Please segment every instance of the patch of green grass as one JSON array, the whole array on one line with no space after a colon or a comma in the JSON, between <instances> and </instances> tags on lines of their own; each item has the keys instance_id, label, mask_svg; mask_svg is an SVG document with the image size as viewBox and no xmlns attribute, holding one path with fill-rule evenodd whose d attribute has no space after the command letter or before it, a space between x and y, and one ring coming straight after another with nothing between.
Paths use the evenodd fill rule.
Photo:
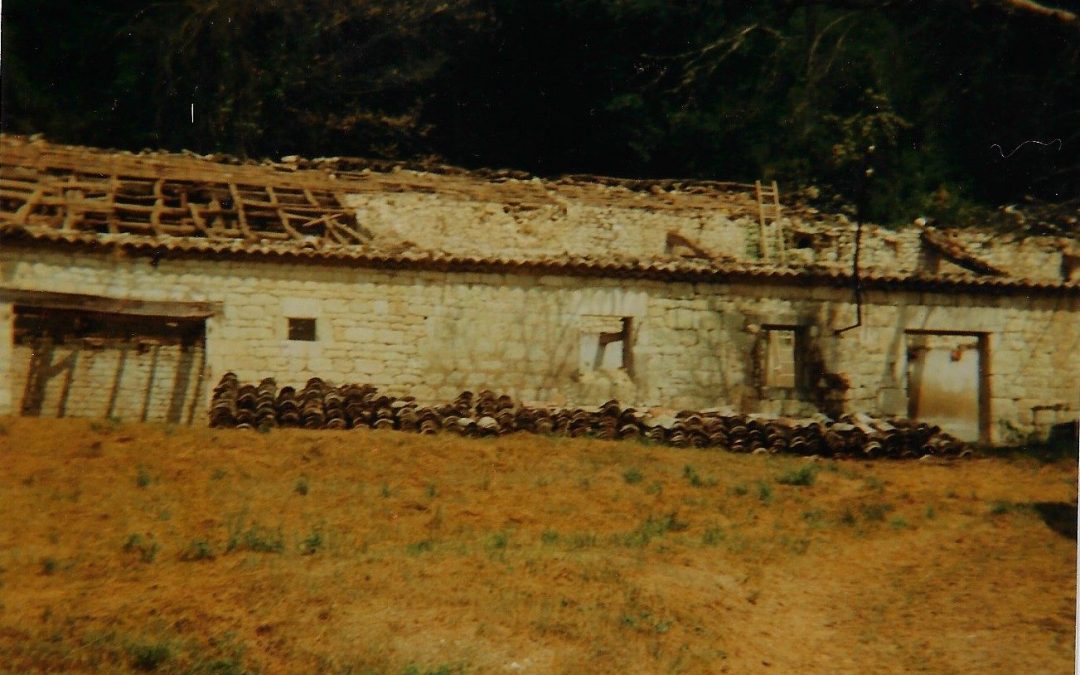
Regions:
<instances>
[{"instance_id":1,"label":"patch of green grass","mask_svg":"<svg viewBox=\"0 0 1080 675\"><path fill-rule=\"evenodd\" d=\"M714 478L708 477L703 478L691 465L684 465L683 477L687 479L692 486L697 487L712 487L717 485L718 481Z\"/></svg>"},{"instance_id":2,"label":"patch of green grass","mask_svg":"<svg viewBox=\"0 0 1080 675\"><path fill-rule=\"evenodd\" d=\"M663 485L659 481L655 481L646 488L646 493L650 495L658 495L662 494L663 490Z\"/></svg>"},{"instance_id":3,"label":"patch of green grass","mask_svg":"<svg viewBox=\"0 0 1080 675\"><path fill-rule=\"evenodd\" d=\"M937 514L933 506L927 506L925 510L924 515L926 519L931 520L935 519Z\"/></svg>"},{"instance_id":4,"label":"patch of green grass","mask_svg":"<svg viewBox=\"0 0 1080 675\"><path fill-rule=\"evenodd\" d=\"M168 642L153 642L151 643L134 643L127 645L126 650L130 660L131 667L137 670L150 672L157 670L168 662L173 657L173 648Z\"/></svg>"},{"instance_id":5,"label":"patch of green grass","mask_svg":"<svg viewBox=\"0 0 1080 675\"><path fill-rule=\"evenodd\" d=\"M262 553L282 553L285 548L284 535L280 526L272 529L255 522L250 523L245 530L246 517L242 513L230 518L228 526L229 533L226 548L226 554L238 550L245 550Z\"/></svg>"},{"instance_id":6,"label":"patch of green grass","mask_svg":"<svg viewBox=\"0 0 1080 675\"><path fill-rule=\"evenodd\" d=\"M726 535L722 528L718 527L713 527L705 530L702 536L702 544L706 546L715 546L723 542L726 537Z\"/></svg>"},{"instance_id":7,"label":"patch of green grass","mask_svg":"<svg viewBox=\"0 0 1080 675\"><path fill-rule=\"evenodd\" d=\"M849 526L854 526L857 522L857 518L854 512L849 507L845 507L838 519L840 523Z\"/></svg>"},{"instance_id":8,"label":"patch of green grass","mask_svg":"<svg viewBox=\"0 0 1080 675\"><path fill-rule=\"evenodd\" d=\"M392 496L392 491L389 485L385 483L383 483L380 490L380 493L383 498L388 498Z\"/></svg>"},{"instance_id":9,"label":"patch of green grass","mask_svg":"<svg viewBox=\"0 0 1080 675\"><path fill-rule=\"evenodd\" d=\"M631 468L623 472L622 477L627 484L637 484L643 481L644 475L638 468Z\"/></svg>"},{"instance_id":10,"label":"patch of green grass","mask_svg":"<svg viewBox=\"0 0 1080 675\"><path fill-rule=\"evenodd\" d=\"M758 481L757 486L757 491L758 499L764 504L771 504L773 497L772 487L763 481Z\"/></svg>"},{"instance_id":11,"label":"patch of green grass","mask_svg":"<svg viewBox=\"0 0 1080 675\"><path fill-rule=\"evenodd\" d=\"M302 496L306 496L309 492L310 487L308 477L302 475L297 481L294 487L295 493Z\"/></svg>"},{"instance_id":12,"label":"patch of green grass","mask_svg":"<svg viewBox=\"0 0 1080 675\"><path fill-rule=\"evenodd\" d=\"M890 526L894 529L900 530L901 529L905 529L908 527L908 523L906 519L900 516L894 516L889 522Z\"/></svg>"},{"instance_id":13,"label":"patch of green grass","mask_svg":"<svg viewBox=\"0 0 1080 675\"><path fill-rule=\"evenodd\" d=\"M216 554L212 546L206 540L194 540L180 553L180 560L187 562L191 562L205 560L212 560L216 558Z\"/></svg>"},{"instance_id":14,"label":"patch of green grass","mask_svg":"<svg viewBox=\"0 0 1080 675\"><path fill-rule=\"evenodd\" d=\"M425 488L425 493L428 498L435 498L438 493L437 486L433 483L428 483Z\"/></svg>"},{"instance_id":15,"label":"patch of green grass","mask_svg":"<svg viewBox=\"0 0 1080 675\"><path fill-rule=\"evenodd\" d=\"M254 552L275 553L280 553L284 551L284 536L280 527L273 529L255 523L244 533L243 542L243 548Z\"/></svg>"},{"instance_id":16,"label":"patch of green grass","mask_svg":"<svg viewBox=\"0 0 1080 675\"><path fill-rule=\"evenodd\" d=\"M688 525L678 520L676 511L672 513L657 517L651 515L636 529L622 536L623 545L629 547L643 547L648 545L653 539L664 536L667 532L675 532L685 530Z\"/></svg>"},{"instance_id":17,"label":"patch of green grass","mask_svg":"<svg viewBox=\"0 0 1080 675\"><path fill-rule=\"evenodd\" d=\"M41 567L41 573L45 575L52 575L59 569L59 562L54 557L46 557L41 559L40 563Z\"/></svg>"},{"instance_id":18,"label":"patch of green grass","mask_svg":"<svg viewBox=\"0 0 1080 675\"><path fill-rule=\"evenodd\" d=\"M226 475L226 471L220 468L216 468L211 474L210 479L217 481L223 479Z\"/></svg>"},{"instance_id":19,"label":"patch of green grass","mask_svg":"<svg viewBox=\"0 0 1080 675\"><path fill-rule=\"evenodd\" d=\"M140 488L146 488L151 484L152 480L150 475L145 468L140 466L138 469L136 479L136 485Z\"/></svg>"},{"instance_id":20,"label":"patch of green grass","mask_svg":"<svg viewBox=\"0 0 1080 675\"><path fill-rule=\"evenodd\" d=\"M861 514L865 520L873 522L883 522L888 513L892 512L894 509L893 505L886 503L870 503L859 506Z\"/></svg>"},{"instance_id":21,"label":"patch of green grass","mask_svg":"<svg viewBox=\"0 0 1080 675\"><path fill-rule=\"evenodd\" d=\"M422 540L420 541L411 543L406 546L406 554L413 556L417 556L423 553L432 551L434 547L434 543L430 540Z\"/></svg>"},{"instance_id":22,"label":"patch of green grass","mask_svg":"<svg viewBox=\"0 0 1080 675\"><path fill-rule=\"evenodd\" d=\"M570 549L579 550L596 546L598 539L596 533L590 533L585 532L581 533L574 533L565 537L565 542Z\"/></svg>"},{"instance_id":23,"label":"patch of green grass","mask_svg":"<svg viewBox=\"0 0 1080 675\"><path fill-rule=\"evenodd\" d=\"M884 481L874 476L868 476L863 479L864 487L869 490L879 493L883 492L885 487Z\"/></svg>"},{"instance_id":24,"label":"patch of green grass","mask_svg":"<svg viewBox=\"0 0 1080 675\"><path fill-rule=\"evenodd\" d=\"M749 488L745 483L741 483L734 486L730 489L730 493L737 496L746 496L749 492Z\"/></svg>"},{"instance_id":25,"label":"patch of green grass","mask_svg":"<svg viewBox=\"0 0 1080 675\"><path fill-rule=\"evenodd\" d=\"M300 548L302 555L313 555L324 546L324 539L322 534L318 529L313 529L301 542Z\"/></svg>"},{"instance_id":26,"label":"patch of green grass","mask_svg":"<svg viewBox=\"0 0 1080 675\"><path fill-rule=\"evenodd\" d=\"M152 539L145 538L140 534L134 533L129 535L123 547L124 551L129 553L133 552L137 552L141 561L145 563L149 563L154 561L159 550L159 545Z\"/></svg>"},{"instance_id":27,"label":"patch of green grass","mask_svg":"<svg viewBox=\"0 0 1080 675\"><path fill-rule=\"evenodd\" d=\"M803 520L807 523L807 525L813 528L819 528L824 526L825 522L824 512L819 509L814 509L812 510L804 511L802 515Z\"/></svg>"},{"instance_id":28,"label":"patch of green grass","mask_svg":"<svg viewBox=\"0 0 1080 675\"><path fill-rule=\"evenodd\" d=\"M663 620L652 616L650 612L643 611L636 614L629 613L623 614L620 618L620 624L625 627L634 629L640 632L662 634L667 633L674 623L672 620Z\"/></svg>"},{"instance_id":29,"label":"patch of green grass","mask_svg":"<svg viewBox=\"0 0 1080 675\"><path fill-rule=\"evenodd\" d=\"M790 471L781 475L776 478L776 482L783 485L798 486L809 486L813 485L816 479L816 474L818 470L814 465L808 464L795 470Z\"/></svg>"},{"instance_id":30,"label":"patch of green grass","mask_svg":"<svg viewBox=\"0 0 1080 675\"><path fill-rule=\"evenodd\" d=\"M548 546L559 543L559 533L554 530L545 530L540 533L540 541Z\"/></svg>"},{"instance_id":31,"label":"patch of green grass","mask_svg":"<svg viewBox=\"0 0 1080 675\"><path fill-rule=\"evenodd\" d=\"M509 541L510 533L503 531L495 533L488 538L487 542L487 546L490 550L495 551L506 549Z\"/></svg>"},{"instance_id":32,"label":"patch of green grass","mask_svg":"<svg viewBox=\"0 0 1080 675\"><path fill-rule=\"evenodd\" d=\"M991 505L989 512L992 515L1003 515L1009 512L1014 507L1009 503L1004 501L998 500Z\"/></svg>"}]
</instances>

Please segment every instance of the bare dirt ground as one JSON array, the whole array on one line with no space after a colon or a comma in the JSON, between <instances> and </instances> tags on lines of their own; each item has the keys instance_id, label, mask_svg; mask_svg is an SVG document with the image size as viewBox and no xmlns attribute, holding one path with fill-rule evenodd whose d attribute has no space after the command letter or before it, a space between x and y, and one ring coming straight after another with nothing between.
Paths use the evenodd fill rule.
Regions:
<instances>
[{"instance_id":1,"label":"bare dirt ground","mask_svg":"<svg viewBox=\"0 0 1080 675\"><path fill-rule=\"evenodd\" d=\"M827 462L525 435L479 440L370 431L257 433L81 421L0 418L0 672L125 672L131 670L201 673L704 672L761 673L1073 673L1076 594L1076 462L1045 464L1028 459L979 459L943 464L912 462Z\"/></svg>"}]
</instances>

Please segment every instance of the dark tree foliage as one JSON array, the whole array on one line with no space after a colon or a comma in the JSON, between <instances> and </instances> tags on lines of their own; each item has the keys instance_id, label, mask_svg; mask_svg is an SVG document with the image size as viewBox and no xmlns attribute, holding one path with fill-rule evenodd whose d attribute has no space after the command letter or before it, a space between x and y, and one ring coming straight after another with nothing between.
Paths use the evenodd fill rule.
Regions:
<instances>
[{"instance_id":1,"label":"dark tree foliage","mask_svg":"<svg viewBox=\"0 0 1080 675\"><path fill-rule=\"evenodd\" d=\"M408 159L430 156L465 166L508 166L547 175L584 172L636 176L677 176L740 180L777 179L787 191L801 188L830 208L849 208L881 222L903 221L921 213L960 223L982 206L1031 197L1060 203L1080 196L1080 2L908 2L896 0L278 0L116 0L88 3L71 0L8 0L3 9L3 129L45 135L59 141L138 149L144 147L221 151L247 156L358 155Z\"/></svg>"}]
</instances>

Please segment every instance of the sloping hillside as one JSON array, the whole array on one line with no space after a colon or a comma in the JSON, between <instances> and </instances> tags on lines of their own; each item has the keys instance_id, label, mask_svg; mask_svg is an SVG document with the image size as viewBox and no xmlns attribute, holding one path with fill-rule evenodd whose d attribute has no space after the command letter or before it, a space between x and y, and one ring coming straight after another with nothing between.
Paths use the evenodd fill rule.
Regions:
<instances>
[{"instance_id":1,"label":"sloping hillside","mask_svg":"<svg viewBox=\"0 0 1080 675\"><path fill-rule=\"evenodd\" d=\"M822 462L611 442L526 436L471 440L384 432L232 431L10 418L0 422L0 672L157 670L163 672L816 672L1072 672L1074 655L1076 464L999 459L933 464L917 462Z\"/></svg>"}]
</instances>

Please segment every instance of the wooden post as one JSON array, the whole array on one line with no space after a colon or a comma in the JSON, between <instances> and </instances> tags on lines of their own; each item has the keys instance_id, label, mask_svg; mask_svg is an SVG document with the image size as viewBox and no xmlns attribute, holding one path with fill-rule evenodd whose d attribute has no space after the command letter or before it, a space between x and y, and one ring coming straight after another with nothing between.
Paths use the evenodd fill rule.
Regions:
<instances>
[{"instance_id":1,"label":"wooden post","mask_svg":"<svg viewBox=\"0 0 1080 675\"><path fill-rule=\"evenodd\" d=\"M762 185L760 180L755 180L755 186L756 196L759 208L759 238L760 256L763 261L768 258L768 254L766 234L766 228L763 195Z\"/></svg>"},{"instance_id":2,"label":"wooden post","mask_svg":"<svg viewBox=\"0 0 1080 675\"><path fill-rule=\"evenodd\" d=\"M776 225L776 231L779 260L781 265L786 265L786 250L782 225L779 222L781 215L778 184L775 180L772 182L773 200L773 218Z\"/></svg>"}]
</instances>

